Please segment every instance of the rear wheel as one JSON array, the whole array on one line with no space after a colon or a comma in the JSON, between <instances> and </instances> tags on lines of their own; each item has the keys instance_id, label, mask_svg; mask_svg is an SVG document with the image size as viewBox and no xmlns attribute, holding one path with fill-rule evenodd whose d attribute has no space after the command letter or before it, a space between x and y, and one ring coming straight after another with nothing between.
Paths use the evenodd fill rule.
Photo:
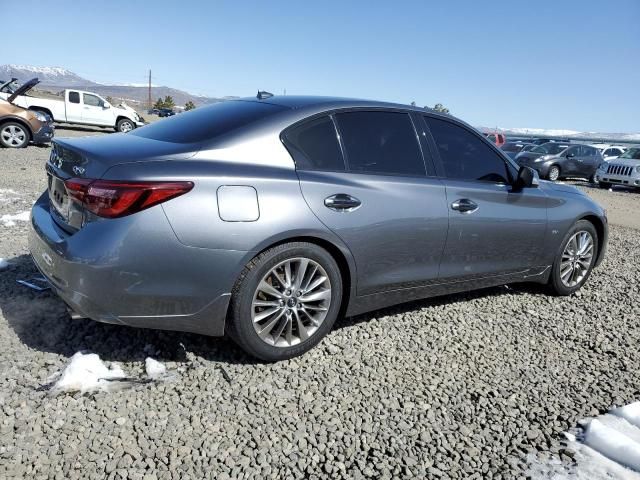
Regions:
<instances>
[{"instance_id":1,"label":"rear wheel","mask_svg":"<svg viewBox=\"0 0 640 480\"><path fill-rule=\"evenodd\" d=\"M125 133L129 132L135 129L135 125L132 120L124 118L119 120L118 121L116 125L116 129L118 132Z\"/></svg>"},{"instance_id":2,"label":"rear wheel","mask_svg":"<svg viewBox=\"0 0 640 480\"><path fill-rule=\"evenodd\" d=\"M295 242L277 246L264 252L250 262L242 273L233 290L228 321L228 331L233 340L249 354L265 361L283 360L300 355L312 348L329 332L338 315L342 296L342 281L338 265L328 252L315 244L303 242Z\"/></svg>"},{"instance_id":3,"label":"rear wheel","mask_svg":"<svg viewBox=\"0 0 640 480\"><path fill-rule=\"evenodd\" d=\"M560 168L556 165L552 165L549 169L547 177L550 181L557 181L560 177Z\"/></svg>"},{"instance_id":4,"label":"rear wheel","mask_svg":"<svg viewBox=\"0 0 640 480\"><path fill-rule=\"evenodd\" d=\"M595 262L598 249L598 238L596 230L591 222L584 220L579 220L566 234L553 265L549 284L553 292L559 295L569 295L581 288L590 275Z\"/></svg>"},{"instance_id":5,"label":"rear wheel","mask_svg":"<svg viewBox=\"0 0 640 480\"><path fill-rule=\"evenodd\" d=\"M16 122L7 122L0 125L0 144L5 147L10 148L21 148L26 147L30 139L30 131L23 125Z\"/></svg>"}]
</instances>

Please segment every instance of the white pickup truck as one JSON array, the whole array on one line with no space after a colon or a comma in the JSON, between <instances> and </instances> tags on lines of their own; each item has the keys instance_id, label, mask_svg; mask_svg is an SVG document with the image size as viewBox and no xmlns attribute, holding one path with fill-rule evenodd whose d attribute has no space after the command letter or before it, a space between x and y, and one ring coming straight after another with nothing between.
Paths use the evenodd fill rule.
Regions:
<instances>
[{"instance_id":1,"label":"white pickup truck","mask_svg":"<svg viewBox=\"0 0 640 480\"><path fill-rule=\"evenodd\" d=\"M86 125L106 127L113 127L119 132L127 132L144 125L143 119L130 107L125 104L118 106L113 106L100 96L94 93L78 90L68 89L63 92L62 99L44 98L24 94L17 97L13 102L16 105L47 114L57 122L81 125ZM0 98L5 99L10 95L11 91L0 91ZM32 87L38 83L37 78L24 83L33 83Z\"/></svg>"}]
</instances>

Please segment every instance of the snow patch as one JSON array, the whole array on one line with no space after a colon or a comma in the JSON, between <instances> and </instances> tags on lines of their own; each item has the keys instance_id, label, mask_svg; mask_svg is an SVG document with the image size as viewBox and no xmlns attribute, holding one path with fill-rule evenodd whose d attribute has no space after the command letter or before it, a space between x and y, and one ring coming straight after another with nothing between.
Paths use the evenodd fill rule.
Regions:
<instances>
[{"instance_id":1,"label":"snow patch","mask_svg":"<svg viewBox=\"0 0 640 480\"><path fill-rule=\"evenodd\" d=\"M534 479L573 480L640 480L640 401L622 407L613 409L608 413L592 419L587 419L580 422L581 430L565 434L567 441L566 450L573 452L574 465L563 464L557 457L544 461L531 458L529 475Z\"/></svg>"},{"instance_id":2,"label":"snow patch","mask_svg":"<svg viewBox=\"0 0 640 480\"><path fill-rule=\"evenodd\" d=\"M74 75L74 73L66 69L59 67L42 67L27 65L23 65L9 64L8 67L12 69L25 71L47 75L51 75L55 76L62 75L60 76L69 75Z\"/></svg>"},{"instance_id":3,"label":"snow patch","mask_svg":"<svg viewBox=\"0 0 640 480\"><path fill-rule=\"evenodd\" d=\"M111 381L126 378L126 374L119 365L113 363L110 369L103 363L97 354L85 354L78 352L72 356L70 362L61 374L51 389L51 394L56 394L66 392L78 392L85 393L97 391L108 391L118 384Z\"/></svg>"},{"instance_id":4,"label":"snow patch","mask_svg":"<svg viewBox=\"0 0 640 480\"><path fill-rule=\"evenodd\" d=\"M7 214L0 216L0 222L5 226L12 226L16 225L16 222L28 222L30 218L30 211L25 211L14 215Z\"/></svg>"},{"instance_id":5,"label":"snow patch","mask_svg":"<svg viewBox=\"0 0 640 480\"><path fill-rule=\"evenodd\" d=\"M167 373L165 365L157 361L150 357L147 357L145 361L145 367L146 373L149 378L153 380L157 380L166 377Z\"/></svg>"}]
</instances>

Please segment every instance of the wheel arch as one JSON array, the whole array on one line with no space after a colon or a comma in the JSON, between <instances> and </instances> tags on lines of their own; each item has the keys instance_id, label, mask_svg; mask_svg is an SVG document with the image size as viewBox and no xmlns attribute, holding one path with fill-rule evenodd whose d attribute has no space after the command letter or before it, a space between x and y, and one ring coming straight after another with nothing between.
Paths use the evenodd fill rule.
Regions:
<instances>
[{"instance_id":1,"label":"wheel arch","mask_svg":"<svg viewBox=\"0 0 640 480\"><path fill-rule=\"evenodd\" d=\"M0 127L7 123L17 123L25 127L29 136L29 142L33 137L33 131L31 127L27 121L19 117L13 116L7 116L0 119Z\"/></svg>"},{"instance_id":2,"label":"wheel arch","mask_svg":"<svg viewBox=\"0 0 640 480\"><path fill-rule=\"evenodd\" d=\"M593 224L595 229L598 236L598 248L595 266L599 265L603 259L605 251L605 243L607 239L607 230L604 222L601 218L596 215L590 214L581 217L577 220L584 220L588 221Z\"/></svg>"},{"instance_id":3,"label":"wheel arch","mask_svg":"<svg viewBox=\"0 0 640 480\"><path fill-rule=\"evenodd\" d=\"M355 296L356 288L356 266L350 251L346 246L339 243L333 239L329 239L326 235L314 233L299 233L280 238L268 240L259 246L257 250L252 251L250 257L247 257L245 265L253 259L265 251L279 245L295 242L306 242L314 244L324 249L331 255L338 265L343 283L341 306L339 316L343 316L347 310L350 302Z\"/></svg>"},{"instance_id":4,"label":"wheel arch","mask_svg":"<svg viewBox=\"0 0 640 480\"><path fill-rule=\"evenodd\" d=\"M34 107L29 107L29 110L36 111L43 113L49 116L50 116L51 119L54 120L54 117L50 109L44 107L38 106L32 106Z\"/></svg>"},{"instance_id":5,"label":"wheel arch","mask_svg":"<svg viewBox=\"0 0 640 480\"><path fill-rule=\"evenodd\" d=\"M118 115L115 122L115 126L117 129L118 123L122 120L127 120L131 122L132 122L134 129L136 128L136 122L131 118L125 115Z\"/></svg>"}]
</instances>

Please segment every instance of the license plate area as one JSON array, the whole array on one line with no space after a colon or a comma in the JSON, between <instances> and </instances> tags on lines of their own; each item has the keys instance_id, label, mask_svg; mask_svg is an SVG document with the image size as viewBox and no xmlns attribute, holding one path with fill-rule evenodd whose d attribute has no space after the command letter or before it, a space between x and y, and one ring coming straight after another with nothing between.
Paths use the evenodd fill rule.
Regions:
<instances>
[{"instance_id":1,"label":"license plate area","mask_svg":"<svg viewBox=\"0 0 640 480\"><path fill-rule=\"evenodd\" d=\"M69 218L69 200L63 180L49 173L48 176L48 190L50 203L57 215L63 220L67 222Z\"/></svg>"}]
</instances>

